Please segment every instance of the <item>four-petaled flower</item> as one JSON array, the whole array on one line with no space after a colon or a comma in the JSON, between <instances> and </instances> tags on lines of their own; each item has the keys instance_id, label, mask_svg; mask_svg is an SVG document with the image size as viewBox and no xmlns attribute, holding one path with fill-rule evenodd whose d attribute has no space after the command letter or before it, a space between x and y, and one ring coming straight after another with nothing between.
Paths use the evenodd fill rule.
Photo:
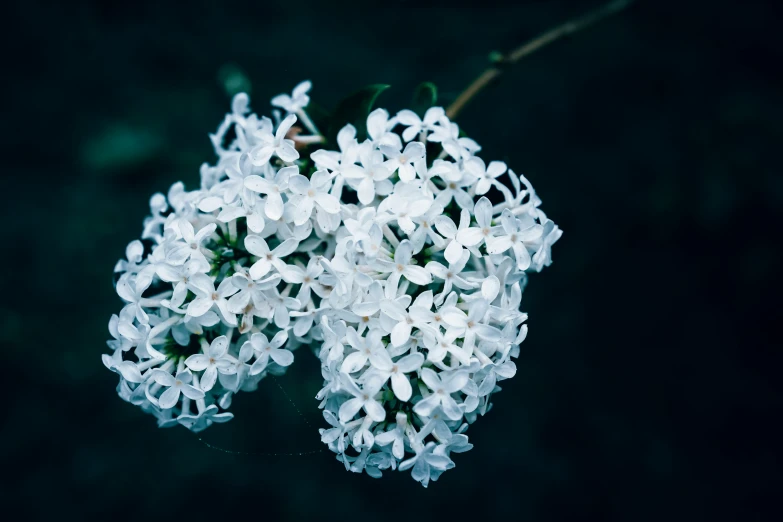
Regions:
<instances>
[{"instance_id":1,"label":"four-petaled flower","mask_svg":"<svg viewBox=\"0 0 783 522\"><path fill-rule=\"evenodd\" d=\"M210 311L213 307L217 307L223 319L228 325L237 326L236 316L229 311L228 306L228 298L240 290L234 286L231 279L224 279L215 290L213 279L205 274L198 273L191 277L188 287L196 296L188 305L186 312L187 316L197 317L201 316Z\"/></svg>"},{"instance_id":2,"label":"four-petaled flower","mask_svg":"<svg viewBox=\"0 0 783 522\"><path fill-rule=\"evenodd\" d=\"M376 263L379 271L392 273L389 277L389 284L396 287L398 281L403 277L417 285L428 285L432 280L430 273L424 268L411 263L413 256L413 248L411 242L407 240L403 240L396 249L393 262L382 260L377 260Z\"/></svg>"},{"instance_id":3,"label":"four-petaled flower","mask_svg":"<svg viewBox=\"0 0 783 522\"><path fill-rule=\"evenodd\" d=\"M280 366L285 367L291 365L294 359L293 353L289 350L280 347L286 343L288 336L287 331L280 331L275 335L271 341L262 333L257 333L252 335L245 345L249 344L253 348L256 358L248 373L251 375L256 375L264 371L268 365L270 359Z\"/></svg>"},{"instance_id":4,"label":"four-petaled flower","mask_svg":"<svg viewBox=\"0 0 783 522\"><path fill-rule=\"evenodd\" d=\"M435 442L430 442L418 451L415 456L403 462L399 465L399 469L402 471L412 468L412 477L419 482L426 488L430 480L436 478L440 472L454 467L453 461L446 456L434 453L436 446Z\"/></svg>"},{"instance_id":5,"label":"four-petaled flower","mask_svg":"<svg viewBox=\"0 0 783 522\"><path fill-rule=\"evenodd\" d=\"M180 265L185 263L188 259L192 259L203 264L207 262L205 255L208 250L204 248L203 244L215 231L217 227L214 223L210 223L202 228L196 233L193 226L189 221L183 219L178 222L178 229L184 242L178 243L167 253L166 261L175 265Z\"/></svg>"},{"instance_id":6,"label":"four-petaled flower","mask_svg":"<svg viewBox=\"0 0 783 522\"><path fill-rule=\"evenodd\" d=\"M249 273L252 279L260 279L270 271L272 267L276 268L284 279L288 271L288 266L282 258L290 254L295 251L299 244L298 240L291 238L287 239L271 250L266 242L262 237L254 235L248 235L245 239L244 244L247 251L259 258L250 268Z\"/></svg>"},{"instance_id":7,"label":"four-petaled flower","mask_svg":"<svg viewBox=\"0 0 783 522\"><path fill-rule=\"evenodd\" d=\"M294 196L292 200L295 206L294 217L294 225L301 225L309 220L315 205L332 215L340 212L340 204L337 198L328 193L331 183L331 178L327 170L317 170L309 179L299 174L293 175L289 180L289 187Z\"/></svg>"},{"instance_id":8,"label":"four-petaled flower","mask_svg":"<svg viewBox=\"0 0 783 522\"><path fill-rule=\"evenodd\" d=\"M401 181L408 182L415 180L416 172L414 166L414 162L420 159L424 158L426 151L424 145L419 142L411 142L406 145L405 149L401 152L396 148L385 145L381 145L380 149L388 159L383 165L391 172L397 171Z\"/></svg>"},{"instance_id":9,"label":"four-petaled flower","mask_svg":"<svg viewBox=\"0 0 783 522\"><path fill-rule=\"evenodd\" d=\"M219 336L213 340L205 354L194 354L187 358L185 363L191 371L203 371L200 382L201 390L208 391L212 389L217 379L218 372L225 374L235 373L234 363L235 359L228 354L228 340L226 336Z\"/></svg>"},{"instance_id":10,"label":"four-petaled flower","mask_svg":"<svg viewBox=\"0 0 783 522\"><path fill-rule=\"evenodd\" d=\"M296 121L298 116L290 113L279 125L274 135L267 131L263 131L259 132L260 145L250 151L250 156L252 161L255 165L260 166L267 164L272 156L276 155L285 162L292 162L299 158L299 153L295 148L294 141L286 138L288 132Z\"/></svg>"},{"instance_id":11,"label":"four-petaled flower","mask_svg":"<svg viewBox=\"0 0 783 522\"><path fill-rule=\"evenodd\" d=\"M291 95L283 94L275 96L271 101L272 105L283 109L290 113L295 113L308 105L310 99L307 93L309 92L312 86L311 81L303 81L294 88Z\"/></svg>"},{"instance_id":12,"label":"four-petaled flower","mask_svg":"<svg viewBox=\"0 0 783 522\"><path fill-rule=\"evenodd\" d=\"M158 404L161 409L166 409L173 408L179 400L181 394L192 400L202 399L205 395L203 391L190 384L193 379L193 376L190 370L179 371L174 377L168 372L158 369L154 369L151 375L152 380L159 385L167 388L158 399Z\"/></svg>"},{"instance_id":13,"label":"four-petaled flower","mask_svg":"<svg viewBox=\"0 0 783 522\"><path fill-rule=\"evenodd\" d=\"M282 218L284 211L284 202L281 195L288 189L289 178L298 173L298 167L294 166L280 168L271 180L257 175L247 176L244 181L245 187L252 191L267 195L264 207L265 214L270 219L276 221Z\"/></svg>"},{"instance_id":14,"label":"four-petaled flower","mask_svg":"<svg viewBox=\"0 0 783 522\"><path fill-rule=\"evenodd\" d=\"M499 254L511 248L515 255L517 262L517 266L519 270L525 270L530 266L531 257L527 247L533 247L542 235L544 229L541 225L534 223L530 223L524 224L518 219L513 216L510 211L505 210L500 219L505 235L487 238L487 252L490 254Z\"/></svg>"},{"instance_id":15,"label":"four-petaled flower","mask_svg":"<svg viewBox=\"0 0 783 522\"><path fill-rule=\"evenodd\" d=\"M431 107L426 111L423 120L413 111L407 109L399 111L396 117L398 122L403 125L407 126L402 135L403 140L407 142L412 140L422 132L428 132L434 130L438 124L442 121L445 116L445 110L441 107Z\"/></svg>"},{"instance_id":16,"label":"four-petaled flower","mask_svg":"<svg viewBox=\"0 0 783 522\"><path fill-rule=\"evenodd\" d=\"M384 384L389 379L391 379L391 387L397 399L404 402L408 401L412 395L412 388L409 380L406 375L420 369L425 357L420 353L414 353L403 357L396 361L392 361L387 352L384 356L380 356L380 361L374 364L374 370L372 374L381 376Z\"/></svg>"},{"instance_id":17,"label":"four-petaled flower","mask_svg":"<svg viewBox=\"0 0 783 522\"><path fill-rule=\"evenodd\" d=\"M381 379L373 379L368 382L360 389L349 375L341 373L342 384L342 389L354 397L346 401L340 407L338 415L341 422L345 423L351 420L362 408L373 421L379 422L385 419L386 415L386 411L376 397L382 385Z\"/></svg>"},{"instance_id":18,"label":"four-petaled flower","mask_svg":"<svg viewBox=\"0 0 783 522\"><path fill-rule=\"evenodd\" d=\"M500 161L493 161L487 166L481 158L473 157L465 162L465 169L471 174L477 178L475 193L480 196L487 193L492 185L497 183L496 179L507 171L507 167L505 163Z\"/></svg>"},{"instance_id":19,"label":"four-petaled flower","mask_svg":"<svg viewBox=\"0 0 783 522\"><path fill-rule=\"evenodd\" d=\"M421 379L430 389L432 393L414 405L414 412L423 416L429 416L437 406L441 406L445 414L452 420L458 420L462 418L462 412L455 400L450 395L460 390L469 382L468 372L462 371L444 372L439 375L430 368L424 368L421 372Z\"/></svg>"}]
</instances>

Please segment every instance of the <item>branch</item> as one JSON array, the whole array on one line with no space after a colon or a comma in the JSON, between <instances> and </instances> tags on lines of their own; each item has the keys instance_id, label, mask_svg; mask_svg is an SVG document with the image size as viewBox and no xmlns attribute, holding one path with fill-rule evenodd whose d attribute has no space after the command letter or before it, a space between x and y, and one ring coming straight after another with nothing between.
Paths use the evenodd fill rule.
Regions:
<instances>
[{"instance_id":1,"label":"branch","mask_svg":"<svg viewBox=\"0 0 783 522\"><path fill-rule=\"evenodd\" d=\"M541 48L562 38L592 25L613 14L620 12L632 4L634 0L615 0L591 12L567 22L546 32L496 60L497 64L509 65L514 64L522 58L533 53ZM487 69L467 87L449 107L446 112L447 116L452 119L460 112L469 101L493 80L504 72L501 67L494 65Z\"/></svg>"}]
</instances>

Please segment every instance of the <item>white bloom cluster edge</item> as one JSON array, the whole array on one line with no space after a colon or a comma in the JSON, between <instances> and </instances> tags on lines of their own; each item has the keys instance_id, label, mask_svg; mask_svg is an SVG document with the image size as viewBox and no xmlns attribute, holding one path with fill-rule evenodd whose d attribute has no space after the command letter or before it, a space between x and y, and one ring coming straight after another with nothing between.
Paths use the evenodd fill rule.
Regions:
<instances>
[{"instance_id":1,"label":"white bloom cluster edge","mask_svg":"<svg viewBox=\"0 0 783 522\"><path fill-rule=\"evenodd\" d=\"M289 94L273 98L273 119L250 113L247 94L235 95L231 111L211 137L218 159L216 165L201 165L201 188L187 192L181 182L172 186L167 195L154 194L140 240L131 242L115 268L117 293L126 304L109 322L111 355L102 355L105 366L120 375L119 397L156 416L160 427L182 425L196 432L234 417L228 410L237 391L254 391L263 376L284 374L299 346L313 346L321 361L324 388L316 395L330 428L320 430L321 438L349 470L379 477L385 469L408 470L424 486L455 465L450 454L470 450L466 427L488 411L498 382L516 374L513 360L527 334L526 315L519 310L527 273L551 264L551 247L563 233L539 208L540 201L528 180L497 160L486 164L476 154L481 146L460 134L441 107L430 108L422 118L406 109L391 117L385 109L375 109L367 118L367 140L357 141L357 130L349 123L337 133L337 151L320 148L325 140L306 112L310 82L302 82ZM486 196L494 190L495 205Z\"/></svg>"}]
</instances>

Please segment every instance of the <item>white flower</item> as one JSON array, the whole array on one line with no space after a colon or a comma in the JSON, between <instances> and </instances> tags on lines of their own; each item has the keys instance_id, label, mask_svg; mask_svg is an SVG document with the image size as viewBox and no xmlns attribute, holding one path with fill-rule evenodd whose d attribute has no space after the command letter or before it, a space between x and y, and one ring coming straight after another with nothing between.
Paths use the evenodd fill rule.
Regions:
<instances>
[{"instance_id":1,"label":"white flower","mask_svg":"<svg viewBox=\"0 0 783 522\"><path fill-rule=\"evenodd\" d=\"M339 416L340 422L346 423L352 419L362 408L373 421L379 422L385 419L386 413L382 405L376 398L381 385L379 380L373 380L364 384L363 389L359 388L350 376L344 373L340 375L342 380L341 389L354 396L342 404L339 409Z\"/></svg>"},{"instance_id":2,"label":"white flower","mask_svg":"<svg viewBox=\"0 0 783 522\"><path fill-rule=\"evenodd\" d=\"M463 371L447 372L441 373L442 377L429 368L424 368L421 372L421 380L432 390L431 394L420 401L414 406L414 412L423 416L429 416L436 407L441 406L445 414L452 420L458 420L462 418L462 412L456 402L450 395L460 390L467 384L469 379L467 373Z\"/></svg>"},{"instance_id":3,"label":"white flower","mask_svg":"<svg viewBox=\"0 0 783 522\"><path fill-rule=\"evenodd\" d=\"M252 344L248 343L243 343L238 355L232 363L232 371L225 373L219 372L218 377L220 384L227 390L234 392L238 392L249 374L251 366L248 362L254 355L254 350Z\"/></svg>"},{"instance_id":4,"label":"white flower","mask_svg":"<svg viewBox=\"0 0 783 522\"><path fill-rule=\"evenodd\" d=\"M342 175L346 167L352 165L357 161L360 150L360 147L356 139L356 129L353 125L348 124L339 131L336 138L340 151L328 151L321 149L315 151L309 156L315 163L317 168L321 169L326 168L336 175Z\"/></svg>"},{"instance_id":5,"label":"white flower","mask_svg":"<svg viewBox=\"0 0 783 522\"><path fill-rule=\"evenodd\" d=\"M361 266L357 261L356 254L352 249L346 252L345 257L336 255L331 261L325 259L321 259L321 264L330 275L334 276L336 288L333 290L332 295L339 295L350 296L355 286L362 287L367 287L372 283L373 279L361 270Z\"/></svg>"},{"instance_id":6,"label":"white flower","mask_svg":"<svg viewBox=\"0 0 783 522\"><path fill-rule=\"evenodd\" d=\"M268 245L262 237L254 235L248 235L245 239L244 244L247 251L259 258L250 268L249 274L254 279L259 279L265 276L274 266L285 280L288 269L286 264L282 258L294 252L299 245L299 241L291 238L285 240L272 250L270 250Z\"/></svg>"},{"instance_id":7,"label":"white flower","mask_svg":"<svg viewBox=\"0 0 783 522\"><path fill-rule=\"evenodd\" d=\"M422 193L427 196L433 196L439 192L440 190L437 185L433 182L433 178L437 178L450 171L450 167L448 166L448 162L440 162L436 161L431 167L428 165L426 157L413 162L418 177L422 182Z\"/></svg>"},{"instance_id":8,"label":"white flower","mask_svg":"<svg viewBox=\"0 0 783 522\"><path fill-rule=\"evenodd\" d=\"M398 399L404 402L408 401L412 395L412 390L410 382L406 374L414 372L420 369L425 357L419 353L415 353L403 357L396 361L392 361L388 354L384 357L380 357L380 364L374 364L373 375L380 375L384 384L390 378L393 392Z\"/></svg>"},{"instance_id":9,"label":"white flower","mask_svg":"<svg viewBox=\"0 0 783 522\"><path fill-rule=\"evenodd\" d=\"M214 423L223 423L227 422L233 418L233 414L229 412L219 412L219 408L215 405L210 405L196 415L181 415L176 419L179 423L188 428L195 433L202 431Z\"/></svg>"},{"instance_id":10,"label":"white flower","mask_svg":"<svg viewBox=\"0 0 783 522\"><path fill-rule=\"evenodd\" d=\"M384 314L381 318L382 323L390 333L391 344L395 347L401 346L409 340L414 327L422 330L429 329L429 325L426 321L430 318L416 313L417 309L429 310L432 306L433 302L433 295L431 291L426 291L418 295L416 299L411 306L409 312L406 305L410 301L410 297L406 295L403 304L398 301L387 300L383 303L382 307Z\"/></svg>"},{"instance_id":11,"label":"white flower","mask_svg":"<svg viewBox=\"0 0 783 522\"><path fill-rule=\"evenodd\" d=\"M446 152L456 160L469 158L474 153L480 151L481 147L472 139L465 137L459 137L459 128L457 124L450 122L445 118L442 118L440 124L433 128L433 132L428 136L428 140L434 142L440 142Z\"/></svg>"},{"instance_id":12,"label":"white flower","mask_svg":"<svg viewBox=\"0 0 783 522\"><path fill-rule=\"evenodd\" d=\"M227 214L232 213L236 214L242 208L228 205L236 200L244 188L244 179L253 173L254 167L247 153L243 153L233 162L228 163L225 169L226 179L220 182L213 187L211 192L217 194L222 193L222 196L208 196L201 200L198 205L199 210L206 212L211 212L223 206L224 210L221 214L224 222L231 220Z\"/></svg>"},{"instance_id":13,"label":"white flower","mask_svg":"<svg viewBox=\"0 0 783 522\"><path fill-rule=\"evenodd\" d=\"M249 106L249 96L245 93L241 92L234 95L231 105L232 109L232 115L236 118L242 118L250 111Z\"/></svg>"},{"instance_id":14,"label":"white flower","mask_svg":"<svg viewBox=\"0 0 783 522\"><path fill-rule=\"evenodd\" d=\"M326 170L320 170L315 172L309 180L304 176L297 174L292 176L289 180L289 185L291 192L296 195L291 199L295 207L294 216L294 225L301 225L308 221L315 205L322 209L329 214L335 214L340 212L340 203L335 197L328 193L331 183L330 176Z\"/></svg>"},{"instance_id":15,"label":"white flower","mask_svg":"<svg viewBox=\"0 0 783 522\"><path fill-rule=\"evenodd\" d=\"M190 259L200 263L207 263L205 252L209 252L204 248L203 244L215 231L217 227L214 223L209 224L203 227L196 233L193 226L189 221L182 219L177 222L177 226L183 242L175 242L166 254L166 261L175 265L181 265Z\"/></svg>"},{"instance_id":16,"label":"white flower","mask_svg":"<svg viewBox=\"0 0 783 522\"><path fill-rule=\"evenodd\" d=\"M341 453L345 451L345 440L348 431L356 421L345 423L341 422L331 411L325 410L323 414L326 421L333 427L329 429L320 429L321 438L322 442L331 446L335 444L337 451Z\"/></svg>"},{"instance_id":17,"label":"white flower","mask_svg":"<svg viewBox=\"0 0 783 522\"><path fill-rule=\"evenodd\" d=\"M290 317L289 310L300 310L302 306L300 302L296 299L282 295L274 288L265 292L268 301L272 309L274 324L279 328L288 328L290 321Z\"/></svg>"},{"instance_id":18,"label":"white flower","mask_svg":"<svg viewBox=\"0 0 783 522\"><path fill-rule=\"evenodd\" d=\"M388 355L381 341L382 332L377 329L371 330L366 337L362 337L352 328L347 328L346 337L349 345L356 351L347 356L344 360L341 367L341 371L350 374L358 371L364 367L369 360L375 367L385 366Z\"/></svg>"},{"instance_id":19,"label":"white flower","mask_svg":"<svg viewBox=\"0 0 783 522\"><path fill-rule=\"evenodd\" d=\"M371 205L377 193L383 195L390 193L393 186L389 179L392 173L383 163L383 156L381 152L375 150L370 143L366 142L360 149L360 158L361 166L351 164L343 168L343 175L351 186L356 190L359 201L364 205Z\"/></svg>"},{"instance_id":20,"label":"white flower","mask_svg":"<svg viewBox=\"0 0 783 522\"><path fill-rule=\"evenodd\" d=\"M116 291L120 297L128 303L124 309L128 314L132 312L140 323L147 323L149 320L148 316L143 307L144 298L142 296L143 292L148 288L151 283L150 279L141 282L137 279L124 274L117 283Z\"/></svg>"},{"instance_id":21,"label":"white flower","mask_svg":"<svg viewBox=\"0 0 783 522\"><path fill-rule=\"evenodd\" d=\"M313 256L308 263L307 267L303 270L296 266L289 266L288 275L288 281L300 285L296 298L301 303L305 304L309 302L311 297L311 290L314 289L316 294L321 297L325 296L322 284L318 282L318 278L325 271L318 258Z\"/></svg>"},{"instance_id":22,"label":"white flower","mask_svg":"<svg viewBox=\"0 0 783 522\"><path fill-rule=\"evenodd\" d=\"M430 205L423 205L420 200L415 203L422 208L429 207L426 213L413 217L413 221L419 226L416 229L409 237L415 251L420 251L424 246L428 239L436 247L441 247L445 244L445 240L436 231L435 224L440 217L443 217L443 208L437 203Z\"/></svg>"},{"instance_id":23,"label":"white flower","mask_svg":"<svg viewBox=\"0 0 783 522\"><path fill-rule=\"evenodd\" d=\"M188 370L180 371L174 376L163 370L156 369L152 371L151 377L157 384L169 388L163 392L158 401L159 408L168 409L174 407L179 400L181 394L192 400L200 399L204 397L203 391L190 384L193 378L192 373Z\"/></svg>"},{"instance_id":24,"label":"white flower","mask_svg":"<svg viewBox=\"0 0 783 522\"><path fill-rule=\"evenodd\" d=\"M399 466L399 470L404 471L412 468L412 476L426 488L433 477L433 471L444 471L454 467L454 463L448 457L434 453L435 446L435 442L431 442L418 451L414 457L403 462Z\"/></svg>"},{"instance_id":25,"label":"white flower","mask_svg":"<svg viewBox=\"0 0 783 522\"><path fill-rule=\"evenodd\" d=\"M394 262L379 260L376 261L376 265L379 271L391 273L390 282L394 287L402 276L411 282L418 285L424 285L429 284L432 280L431 276L425 268L415 265L411 263L413 250L411 242L407 240L402 240L394 253Z\"/></svg>"},{"instance_id":26,"label":"white flower","mask_svg":"<svg viewBox=\"0 0 783 522\"><path fill-rule=\"evenodd\" d=\"M562 235L562 230L550 220L546 220L543 225L541 243L537 251L532 258L532 266L534 270L539 271L544 267L551 265L551 250L552 246Z\"/></svg>"},{"instance_id":27,"label":"white flower","mask_svg":"<svg viewBox=\"0 0 783 522\"><path fill-rule=\"evenodd\" d=\"M383 213L389 221L396 222L397 226L404 232L410 236L416 228L415 219L427 213L430 209L432 203L430 199L410 197L409 195L402 195L395 193L386 198L379 206L379 212ZM442 207L437 207L434 211L442 211Z\"/></svg>"},{"instance_id":28,"label":"white flower","mask_svg":"<svg viewBox=\"0 0 783 522\"><path fill-rule=\"evenodd\" d=\"M398 112L396 117L397 122L407 127L402 134L403 140L407 142L412 140L421 133L434 130L439 123L445 116L445 110L441 107L431 107L425 113L423 121L415 112L406 109Z\"/></svg>"},{"instance_id":29,"label":"white flower","mask_svg":"<svg viewBox=\"0 0 783 522\"><path fill-rule=\"evenodd\" d=\"M253 334L243 347L249 344L253 348L256 358L256 360L250 368L250 375L255 375L264 371L268 365L270 357L277 365L285 367L293 363L294 357L292 351L280 348L288 339L287 332L282 331L277 333L270 342L263 333Z\"/></svg>"},{"instance_id":30,"label":"white flower","mask_svg":"<svg viewBox=\"0 0 783 522\"><path fill-rule=\"evenodd\" d=\"M126 250L126 259L118 261L114 269L115 272L137 272L144 252L144 247L141 241L137 240L134 240L127 245Z\"/></svg>"},{"instance_id":31,"label":"white flower","mask_svg":"<svg viewBox=\"0 0 783 522\"><path fill-rule=\"evenodd\" d=\"M470 289L475 287L476 285L465 280L460 274L465 267L470 257L470 253L464 250L460 260L454 263L449 263L448 268L436 261L431 261L425 266L426 270L436 278L443 280L444 284L441 296L436 303L441 302L451 290L453 285L460 289Z\"/></svg>"},{"instance_id":32,"label":"white flower","mask_svg":"<svg viewBox=\"0 0 783 522\"><path fill-rule=\"evenodd\" d=\"M108 327L110 335L113 337L113 340L107 341L107 345L114 351L126 351L133 347L128 339L119 333L119 329L120 317L114 313L110 318ZM129 309L124 311L124 322L132 322L134 312Z\"/></svg>"},{"instance_id":33,"label":"white flower","mask_svg":"<svg viewBox=\"0 0 783 522\"><path fill-rule=\"evenodd\" d=\"M235 369L233 365L234 359L228 355L228 339L224 336L219 336L214 339L207 350L206 354L194 354L187 358L185 363L191 371L203 371L200 381L200 386L203 391L208 391L212 389L217 379L218 372L223 373L234 373Z\"/></svg>"},{"instance_id":34,"label":"white flower","mask_svg":"<svg viewBox=\"0 0 783 522\"><path fill-rule=\"evenodd\" d=\"M487 193L491 186L497 184L496 178L505 173L507 169L507 165L503 162L497 161L492 161L487 167L481 158L476 157L472 157L465 161L465 169L478 179L475 191L476 195L482 195Z\"/></svg>"},{"instance_id":35,"label":"white flower","mask_svg":"<svg viewBox=\"0 0 783 522\"><path fill-rule=\"evenodd\" d=\"M284 202L281 195L287 190L290 176L294 175L298 173L298 167L294 166L290 166L279 169L272 180L255 175L247 176L244 181L245 187L253 191L268 195L267 196L264 207L265 213L268 218L274 221L278 220L283 216L284 210Z\"/></svg>"},{"instance_id":36,"label":"white flower","mask_svg":"<svg viewBox=\"0 0 783 522\"><path fill-rule=\"evenodd\" d=\"M439 363L449 354L463 365L469 365L470 361L468 352L454 342L460 337L460 332L454 329L448 330L444 333L438 329L434 331L425 331L423 337L424 345L428 348L427 359L432 362Z\"/></svg>"},{"instance_id":37,"label":"white flower","mask_svg":"<svg viewBox=\"0 0 783 522\"><path fill-rule=\"evenodd\" d=\"M298 118L293 114L289 114L280 124L274 135L265 131L260 131L258 138L261 144L250 151L250 156L254 164L258 166L265 165L273 155L276 155L285 162L291 162L299 158L299 153L296 151L293 140L285 138L286 135Z\"/></svg>"},{"instance_id":38,"label":"white flower","mask_svg":"<svg viewBox=\"0 0 783 522\"><path fill-rule=\"evenodd\" d=\"M449 240L444 251L444 256L445 260L451 263L457 262L462 256L464 250L462 242L458 238L458 233L469 227L470 213L465 209L461 210L459 227L458 228L448 216L440 216L436 218L434 224L437 231L442 237Z\"/></svg>"},{"instance_id":39,"label":"white flower","mask_svg":"<svg viewBox=\"0 0 783 522\"><path fill-rule=\"evenodd\" d=\"M455 238L463 245L470 247L476 247L480 246L482 242L493 238L493 233L500 227L492 226L492 206L490 202L486 197L482 197L475 205L474 210L474 215L478 226L464 228L458 231Z\"/></svg>"},{"instance_id":40,"label":"white flower","mask_svg":"<svg viewBox=\"0 0 783 522\"><path fill-rule=\"evenodd\" d=\"M424 158L426 150L423 144L419 142L411 142L406 145L405 149L401 152L396 148L385 145L381 145L380 149L388 159L383 165L391 172L398 171L398 175L401 181L406 182L414 181L416 173L413 163L418 160Z\"/></svg>"},{"instance_id":41,"label":"white flower","mask_svg":"<svg viewBox=\"0 0 783 522\"><path fill-rule=\"evenodd\" d=\"M137 364L131 361L123 361L104 355L103 358L104 365L111 370L121 375L123 379L131 383L141 383L145 381L145 378L139 369ZM122 352L115 352L118 354Z\"/></svg>"},{"instance_id":42,"label":"white flower","mask_svg":"<svg viewBox=\"0 0 783 522\"><path fill-rule=\"evenodd\" d=\"M517 266L519 270L525 270L530 266L531 258L530 254L528 250L528 246L533 246L537 240L541 237L543 230L542 226L534 223L529 223L525 226L506 209L500 219L505 235L497 237L492 237L486 238L487 244L487 252L490 254L499 254L511 248L514 252L517 262Z\"/></svg>"},{"instance_id":43,"label":"white flower","mask_svg":"<svg viewBox=\"0 0 783 522\"><path fill-rule=\"evenodd\" d=\"M232 283L239 291L228 300L228 311L233 314L247 313L251 310L246 309L252 300L253 309L260 312L271 312L271 306L269 305L265 291L276 287L281 279L280 274L273 274L263 279L257 280L253 280L249 274L241 273L235 273L231 279Z\"/></svg>"},{"instance_id":44,"label":"white flower","mask_svg":"<svg viewBox=\"0 0 783 522\"><path fill-rule=\"evenodd\" d=\"M366 122L368 135L374 146L386 145L399 150L402 148L400 136L390 131L396 123L395 119L390 120L388 111L382 108L378 108L369 114Z\"/></svg>"},{"instance_id":45,"label":"white flower","mask_svg":"<svg viewBox=\"0 0 783 522\"><path fill-rule=\"evenodd\" d=\"M272 105L283 109L290 113L295 113L308 105L310 100L309 96L307 94L310 90L312 86L311 81L303 81L294 88L291 95L281 94L274 97L271 101Z\"/></svg>"},{"instance_id":46,"label":"white flower","mask_svg":"<svg viewBox=\"0 0 783 522\"><path fill-rule=\"evenodd\" d=\"M370 228L368 233L363 234L360 243L364 255L369 259L374 259L382 251L383 241L383 234L379 225L374 223L373 223Z\"/></svg>"},{"instance_id":47,"label":"white flower","mask_svg":"<svg viewBox=\"0 0 783 522\"><path fill-rule=\"evenodd\" d=\"M183 304L188 292L188 284L193 276L198 273L206 273L209 269L209 265L205 260L197 259L193 259L184 265L174 265L162 264L157 267L157 274L161 280L174 284L173 293L168 305L171 309L178 309Z\"/></svg>"},{"instance_id":48,"label":"white flower","mask_svg":"<svg viewBox=\"0 0 783 522\"><path fill-rule=\"evenodd\" d=\"M400 460L404 458L404 446L405 430L407 426L407 418L406 413L398 412L396 416L396 422L391 430L382 433L375 436L375 442L380 446L392 445L392 452L395 458Z\"/></svg>"},{"instance_id":49,"label":"white flower","mask_svg":"<svg viewBox=\"0 0 783 522\"><path fill-rule=\"evenodd\" d=\"M446 443L438 445L433 452L435 454L449 456L451 452L460 453L467 451L473 448L472 444L468 442L468 437L463 434L454 434Z\"/></svg>"},{"instance_id":50,"label":"white flower","mask_svg":"<svg viewBox=\"0 0 783 522\"><path fill-rule=\"evenodd\" d=\"M321 333L323 337L323 341L319 358L326 361L327 365L342 358L344 353L345 348L343 340L346 336L346 325L344 321L336 321L330 324L328 317L323 316L321 320Z\"/></svg>"},{"instance_id":51,"label":"white flower","mask_svg":"<svg viewBox=\"0 0 783 522\"><path fill-rule=\"evenodd\" d=\"M468 193L465 188L473 184L473 179L466 175L454 166L450 167L446 170L448 164L444 163L439 165L445 170L440 176L446 184L445 188L440 191L436 197L435 201L443 207L446 208L453 199L460 208L467 209L473 207L473 199Z\"/></svg>"},{"instance_id":52,"label":"white flower","mask_svg":"<svg viewBox=\"0 0 783 522\"><path fill-rule=\"evenodd\" d=\"M198 273L193 276L188 284L191 291L196 294L196 298L188 304L186 315L194 317L199 317L210 311L213 307L217 307L220 314L227 324L237 326L236 316L228 310L228 298L238 291L239 289L235 287L230 279L224 279L216 289L212 280L208 275Z\"/></svg>"},{"instance_id":53,"label":"white flower","mask_svg":"<svg viewBox=\"0 0 783 522\"><path fill-rule=\"evenodd\" d=\"M175 341L182 346L186 346L190 343L191 333L200 336L204 334L204 328L209 328L218 324L221 320L217 313L210 311L198 317L188 316L184 316L181 321L173 326L171 330Z\"/></svg>"},{"instance_id":54,"label":"white flower","mask_svg":"<svg viewBox=\"0 0 783 522\"><path fill-rule=\"evenodd\" d=\"M464 339L462 347L470 352L475 342L476 337L486 341L498 341L501 337L501 332L495 327L483 323L483 321L488 309L488 303L483 299L477 299L471 302L467 314L455 306L445 307L442 310L444 320L451 328L455 328Z\"/></svg>"}]
</instances>

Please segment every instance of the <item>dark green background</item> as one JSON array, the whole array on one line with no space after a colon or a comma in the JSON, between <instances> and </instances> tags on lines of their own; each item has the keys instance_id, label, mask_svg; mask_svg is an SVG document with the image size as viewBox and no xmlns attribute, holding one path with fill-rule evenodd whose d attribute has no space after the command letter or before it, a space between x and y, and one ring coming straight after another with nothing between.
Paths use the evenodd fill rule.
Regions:
<instances>
[{"instance_id":1,"label":"dark green background","mask_svg":"<svg viewBox=\"0 0 783 522\"><path fill-rule=\"evenodd\" d=\"M200 163L214 160L208 138L230 106L218 72L231 63L249 78L254 109L268 113L268 99L309 77L315 99L328 107L359 86L380 82L394 85L379 101L393 112L404 107L414 86L425 79L437 83L447 104L486 66L489 51L508 49L598 3L545 1L455 8L446 3L386 2L383 7L255 1L222 3L78 2L56 4L28 1L6 7L3 209L5 228L0 329L5 400L0 430L4 509L22 508L18 519L55 520L67 516L114 520L248 516L251 520L434 520L476 515L482 520L755 520L772 518L781 494L781 388L780 220L783 201L780 154L783 114L780 85L772 80L783 59L778 14L769 3L675 2L640 1L627 12L526 58L470 105L457 121L484 147L483 158L504 160L529 177L544 201L544 209L566 232L554 250L554 265L532 279L523 301L531 324L514 379L505 383L492 412L469 429L474 450L455 457L457 467L425 491L406 474L388 472L381 481L349 473L328 453L305 456L232 456L208 449L185 429L158 430L153 419L115 396L116 377L101 365L109 316L122 306L111 285L112 266L140 231L149 196L179 179L194 188ZM205 439L239 451L301 452L321 448L318 438L271 380L236 400L234 422L207 430ZM321 384L317 360L301 350L291 371L280 382L312 425L323 426L314 396Z\"/></svg>"}]
</instances>

